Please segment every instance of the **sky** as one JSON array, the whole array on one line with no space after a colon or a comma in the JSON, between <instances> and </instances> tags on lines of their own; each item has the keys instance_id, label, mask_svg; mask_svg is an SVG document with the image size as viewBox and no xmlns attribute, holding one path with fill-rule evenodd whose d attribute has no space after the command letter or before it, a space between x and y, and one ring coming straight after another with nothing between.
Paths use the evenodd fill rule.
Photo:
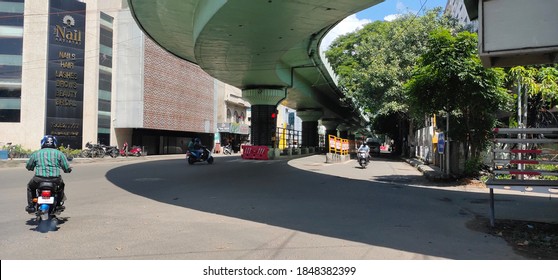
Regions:
<instances>
[{"instance_id":1,"label":"sky","mask_svg":"<svg viewBox=\"0 0 558 280\"><path fill-rule=\"evenodd\" d=\"M360 28L364 25L378 20L383 21L391 21L401 14L411 13L415 14L422 15L424 11L437 7L445 7L447 0L385 0L385 1L372 7L350 16L339 23L335 28L330 31L322 41L321 46L321 52L328 48L333 40L340 35L354 31Z\"/></svg>"}]
</instances>

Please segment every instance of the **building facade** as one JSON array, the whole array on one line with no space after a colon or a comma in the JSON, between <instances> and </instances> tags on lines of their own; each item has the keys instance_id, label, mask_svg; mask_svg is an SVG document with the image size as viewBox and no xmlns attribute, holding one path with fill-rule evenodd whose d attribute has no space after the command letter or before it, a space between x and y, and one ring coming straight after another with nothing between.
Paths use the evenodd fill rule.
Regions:
<instances>
[{"instance_id":1,"label":"building facade","mask_svg":"<svg viewBox=\"0 0 558 280\"><path fill-rule=\"evenodd\" d=\"M238 90L211 77L197 66L166 52L141 32L128 10L127 1L61 0L0 0L0 146L8 142L30 149L38 149L41 137L46 134L55 135L61 144L77 149L82 148L88 142L95 142L122 147L124 143L142 146L148 154L183 153L191 138L199 137L205 145L212 147L221 123L245 123L248 105L237 101L226 101ZM221 111L236 112L238 117L234 120L222 116Z\"/></svg>"},{"instance_id":2,"label":"building facade","mask_svg":"<svg viewBox=\"0 0 558 280\"><path fill-rule=\"evenodd\" d=\"M448 0L445 9L445 13L449 14L454 18L458 20L458 22L465 26L472 31L478 31L478 20L471 20L468 15L464 0Z\"/></svg>"}]
</instances>

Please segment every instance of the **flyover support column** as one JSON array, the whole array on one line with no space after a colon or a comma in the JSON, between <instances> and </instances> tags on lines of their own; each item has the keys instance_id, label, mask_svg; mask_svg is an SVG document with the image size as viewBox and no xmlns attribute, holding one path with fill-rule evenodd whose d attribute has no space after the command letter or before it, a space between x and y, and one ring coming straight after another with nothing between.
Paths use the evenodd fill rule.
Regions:
<instances>
[{"instance_id":1,"label":"flyover support column","mask_svg":"<svg viewBox=\"0 0 558 280\"><path fill-rule=\"evenodd\" d=\"M342 124L338 125L337 129L339 132L339 137L341 138L348 139L349 131L348 133L349 127L344 123L340 123Z\"/></svg>"},{"instance_id":2,"label":"flyover support column","mask_svg":"<svg viewBox=\"0 0 558 280\"><path fill-rule=\"evenodd\" d=\"M303 147L310 148L315 148L319 147L318 120L322 117L323 113L320 109L302 109L297 111L297 115L302 121L302 143Z\"/></svg>"},{"instance_id":3,"label":"flyover support column","mask_svg":"<svg viewBox=\"0 0 558 280\"><path fill-rule=\"evenodd\" d=\"M272 148L276 148L276 133L277 119L272 116L276 113L277 104L286 97L286 89L271 89L259 88L257 89L248 89L242 90L242 98L249 102L251 105L251 144L254 145L267 146Z\"/></svg>"},{"instance_id":4,"label":"flyover support column","mask_svg":"<svg viewBox=\"0 0 558 280\"><path fill-rule=\"evenodd\" d=\"M339 126L340 120L338 119L323 119L322 118L321 123L325 128L326 129L325 134L325 144L326 154L329 148L329 139L328 135L331 135L338 136L337 129L338 124Z\"/></svg>"}]
</instances>

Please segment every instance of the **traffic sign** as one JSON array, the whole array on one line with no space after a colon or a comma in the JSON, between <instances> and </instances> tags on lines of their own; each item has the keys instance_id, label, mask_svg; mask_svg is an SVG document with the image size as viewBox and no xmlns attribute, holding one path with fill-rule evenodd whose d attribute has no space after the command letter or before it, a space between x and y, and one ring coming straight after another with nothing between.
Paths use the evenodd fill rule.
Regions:
<instances>
[{"instance_id":1,"label":"traffic sign","mask_svg":"<svg viewBox=\"0 0 558 280\"><path fill-rule=\"evenodd\" d=\"M445 149L445 142L444 133L439 133L438 136L438 141L437 146L438 152L439 154L443 154Z\"/></svg>"}]
</instances>

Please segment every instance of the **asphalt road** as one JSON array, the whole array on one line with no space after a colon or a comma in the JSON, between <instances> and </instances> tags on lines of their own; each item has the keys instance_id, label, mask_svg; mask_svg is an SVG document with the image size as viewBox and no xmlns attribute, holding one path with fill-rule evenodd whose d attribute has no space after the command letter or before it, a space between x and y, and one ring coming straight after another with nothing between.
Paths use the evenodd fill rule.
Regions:
<instances>
[{"instance_id":1,"label":"asphalt road","mask_svg":"<svg viewBox=\"0 0 558 280\"><path fill-rule=\"evenodd\" d=\"M68 200L57 229L45 233L37 231L31 216L25 212L25 187L32 174L21 167L0 168L0 260L70 259L87 260L108 259L155 260L159 259L264 260L356 259L361 260L412 260L416 259L501 260L523 259L500 238L471 230L465 225L479 215L487 217L489 212L489 194L485 189L433 185L424 179L421 173L404 161L376 157L367 169L360 169L354 160L343 163L325 163L325 156L317 155L288 160L255 161L242 159L237 156L218 156L213 165L201 163L189 166L182 155L145 157L73 164L73 173L64 175ZM496 192L496 217L558 222L558 200L538 195Z\"/></svg>"}]
</instances>

